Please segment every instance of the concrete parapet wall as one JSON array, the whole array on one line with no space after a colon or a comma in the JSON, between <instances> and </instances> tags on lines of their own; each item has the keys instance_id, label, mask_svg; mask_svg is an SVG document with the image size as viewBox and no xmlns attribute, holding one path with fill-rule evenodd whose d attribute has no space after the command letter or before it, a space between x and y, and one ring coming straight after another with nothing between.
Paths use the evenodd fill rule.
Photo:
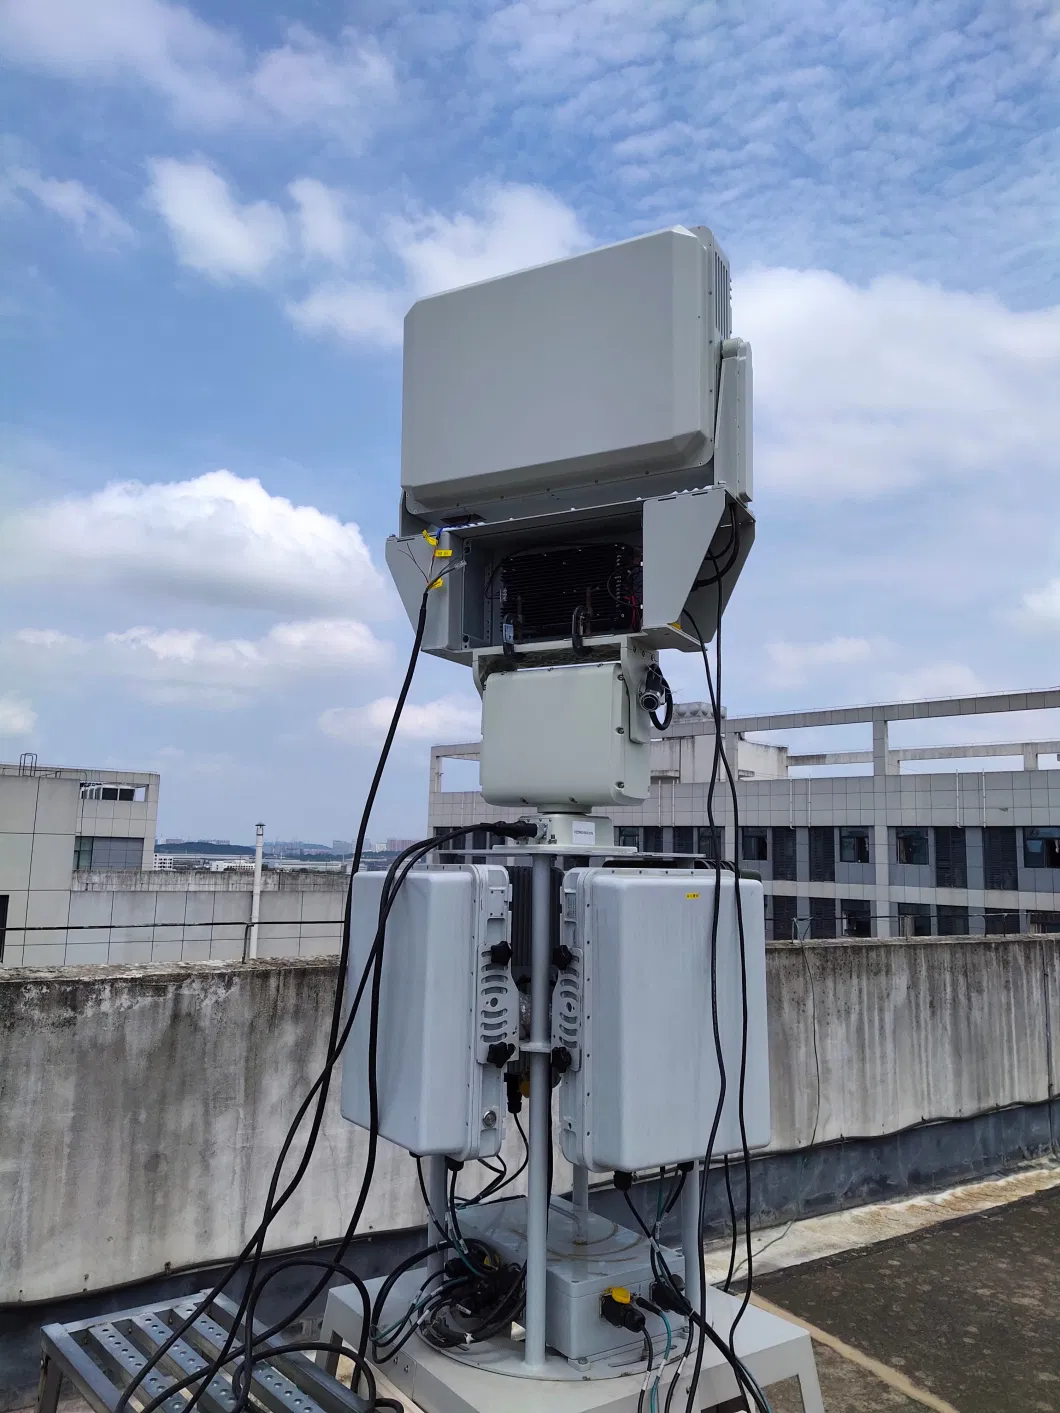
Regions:
<instances>
[{"instance_id":1,"label":"concrete parapet wall","mask_svg":"<svg viewBox=\"0 0 1060 1413\"><path fill-rule=\"evenodd\" d=\"M23 930L9 922L4 960L8 966L53 966L241 959L251 916L253 879L249 872L196 870L181 873L118 871L75 872L71 889L61 894L48 927ZM300 871L263 873L259 933L259 957L312 957L338 953L348 875Z\"/></svg>"},{"instance_id":2,"label":"concrete parapet wall","mask_svg":"<svg viewBox=\"0 0 1060 1413\"><path fill-rule=\"evenodd\" d=\"M117 968L22 969L0 975L0 1302L42 1300L118 1284L235 1254L259 1220L271 1168L288 1123L322 1063L336 973L330 960L282 960L243 965L215 962ZM1055 1038L1060 1030L1060 938L1034 936L1014 939L918 939L897 943L815 944L769 950L770 1058L775 1149L799 1149L841 1137L878 1136L916 1124L1049 1099L1060 1089ZM362 1170L366 1138L340 1119L334 1090L308 1178L272 1228L271 1249L336 1238L348 1220ZM362 1232L410 1228L423 1220L413 1166L406 1155L383 1145ZM556 1190L570 1180L560 1168Z\"/></svg>"}]
</instances>

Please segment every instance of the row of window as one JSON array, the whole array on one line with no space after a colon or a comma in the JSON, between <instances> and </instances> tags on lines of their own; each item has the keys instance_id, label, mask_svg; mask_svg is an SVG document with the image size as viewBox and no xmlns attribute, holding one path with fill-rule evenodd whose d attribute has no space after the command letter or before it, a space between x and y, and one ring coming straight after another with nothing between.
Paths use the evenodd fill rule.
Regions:
<instances>
[{"instance_id":1,"label":"row of window","mask_svg":"<svg viewBox=\"0 0 1060 1413\"><path fill-rule=\"evenodd\" d=\"M799 899L775 894L768 900L772 939L776 941L833 939L839 937L870 938L875 932L872 904L867 900L828 898ZM934 928L931 904L923 903L898 903L897 908L897 936L964 936L970 933L969 909L964 906L938 904L934 910ZM1022 931L1020 912L1013 910L987 908L983 915L983 930L986 935L1012 935ZM1031 911L1026 925L1031 932L1060 933L1060 911Z\"/></svg>"},{"instance_id":2,"label":"row of window","mask_svg":"<svg viewBox=\"0 0 1060 1413\"><path fill-rule=\"evenodd\" d=\"M1022 837L1022 860L1026 869L1060 869L1060 826L982 828L983 886L991 890L1016 890L1019 886L1019 833ZM894 829L894 863L905 866L934 867L934 885L941 888L968 888L967 831L960 826L900 827ZM873 863L872 831L866 826L809 826L808 831L808 882L835 882L837 857L840 863L866 865ZM721 830L705 826L621 826L615 829L616 844L650 853L698 855L712 861L716 855L715 840L721 838ZM751 865L770 862L772 880L798 882L796 828L788 826L745 826L740 829L740 860ZM491 842L484 830L472 830L449 846L454 849L486 850ZM932 858L931 835L935 839Z\"/></svg>"},{"instance_id":3,"label":"row of window","mask_svg":"<svg viewBox=\"0 0 1060 1413\"><path fill-rule=\"evenodd\" d=\"M146 798L146 786L105 785L98 782L82 782L80 786L80 798L84 800L92 800L116 802L143 802Z\"/></svg>"},{"instance_id":4,"label":"row of window","mask_svg":"<svg viewBox=\"0 0 1060 1413\"><path fill-rule=\"evenodd\" d=\"M97 869L141 869L143 864L144 839L140 837L79 836L75 839L74 868L78 871Z\"/></svg>"}]
</instances>

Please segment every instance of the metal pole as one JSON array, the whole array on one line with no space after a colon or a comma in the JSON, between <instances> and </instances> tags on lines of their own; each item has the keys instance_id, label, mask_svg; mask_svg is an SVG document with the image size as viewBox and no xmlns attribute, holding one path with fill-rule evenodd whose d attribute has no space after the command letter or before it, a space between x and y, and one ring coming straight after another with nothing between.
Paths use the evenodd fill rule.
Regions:
<instances>
[{"instance_id":1,"label":"metal pole","mask_svg":"<svg viewBox=\"0 0 1060 1413\"><path fill-rule=\"evenodd\" d=\"M573 1180L572 1203L574 1211L574 1240L576 1244L585 1244L588 1240L588 1168L576 1164L573 1168Z\"/></svg>"},{"instance_id":2,"label":"metal pole","mask_svg":"<svg viewBox=\"0 0 1060 1413\"><path fill-rule=\"evenodd\" d=\"M252 902L249 942L249 958L255 960L258 956L258 939L262 878L263 840L264 824L259 822L256 826L256 836Z\"/></svg>"},{"instance_id":3,"label":"metal pole","mask_svg":"<svg viewBox=\"0 0 1060 1413\"><path fill-rule=\"evenodd\" d=\"M681 1236L684 1259L684 1278L686 1295L693 1310L698 1311L700 1307L699 1260L700 1234L699 1230L701 1185L700 1164L698 1159L686 1176L681 1195Z\"/></svg>"},{"instance_id":4,"label":"metal pole","mask_svg":"<svg viewBox=\"0 0 1060 1413\"><path fill-rule=\"evenodd\" d=\"M551 1098L551 1072L549 1000L549 976L551 945L551 857L545 853L532 855L532 933L531 966L529 1163L528 1167L525 1332L524 1362L528 1368L541 1368L545 1361L546 1280L548 1203L549 1121Z\"/></svg>"},{"instance_id":5,"label":"metal pole","mask_svg":"<svg viewBox=\"0 0 1060 1413\"><path fill-rule=\"evenodd\" d=\"M427 1160L426 1187L431 1209L443 1224L446 1220L447 1200L447 1172L445 1156L430 1156ZM428 1212L428 1246L446 1239L447 1233L444 1227L439 1227ZM443 1250L429 1257L427 1270L429 1275L441 1270L446 1260L446 1254Z\"/></svg>"}]
</instances>

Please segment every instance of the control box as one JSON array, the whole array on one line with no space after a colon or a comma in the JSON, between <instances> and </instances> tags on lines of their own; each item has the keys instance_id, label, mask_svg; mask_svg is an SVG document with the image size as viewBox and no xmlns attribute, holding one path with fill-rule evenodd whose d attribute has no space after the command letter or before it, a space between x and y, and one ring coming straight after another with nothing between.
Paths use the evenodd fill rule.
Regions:
<instances>
[{"instance_id":1,"label":"control box","mask_svg":"<svg viewBox=\"0 0 1060 1413\"><path fill-rule=\"evenodd\" d=\"M507 871L499 865L471 865L411 871L400 888L385 929L377 1049L380 1136L417 1155L446 1155L462 1161L495 1155L500 1150L506 1101L503 1077L507 1055L518 1042L518 993L510 972L510 890ZM342 1058L341 1109L343 1116L364 1129L370 1126L368 1059L371 983L369 979ZM350 959L346 1003L352 1001L374 944L386 873L360 872L353 881Z\"/></svg>"},{"instance_id":2,"label":"control box","mask_svg":"<svg viewBox=\"0 0 1060 1413\"><path fill-rule=\"evenodd\" d=\"M625 1350L625 1362L637 1362L643 1351L642 1337L609 1324L601 1315L601 1299L612 1287L622 1286L635 1296L650 1297L653 1279L650 1244L644 1235L589 1211L581 1215L582 1228L570 1201L553 1196L549 1210L546 1286L546 1345L572 1360L585 1360ZM520 1264L526 1261L526 1202L524 1197L465 1208L459 1216L464 1237L473 1235L487 1242L509 1261ZM682 1253L661 1245L661 1253L669 1271L683 1279L684 1261ZM663 1335L665 1327L659 1317L647 1314L647 1332L654 1338ZM669 1317L676 1336L685 1329L684 1323L676 1314Z\"/></svg>"},{"instance_id":3,"label":"control box","mask_svg":"<svg viewBox=\"0 0 1060 1413\"><path fill-rule=\"evenodd\" d=\"M571 1059L560 1084L560 1145L567 1160L597 1171L634 1171L692 1160L705 1154L719 1101L721 1072L713 1028L712 943L716 877L714 869L660 869L638 866L592 867L568 871L563 882L562 940L571 953L570 964L560 972L553 996L551 1041ZM743 1004L735 874L721 870L715 961L717 1012L726 1083L725 1100L713 1150L716 1156L741 1150L739 1091ZM747 1060L743 1110L749 1148L765 1146L770 1138L770 1120L763 891L760 881L741 879L747 1003Z\"/></svg>"},{"instance_id":4,"label":"control box","mask_svg":"<svg viewBox=\"0 0 1060 1413\"><path fill-rule=\"evenodd\" d=\"M638 729L637 716L620 663L613 662L510 672L495 671L486 679L483 697L483 737L480 755L480 781L483 798L495 805L534 805L544 809L590 808L597 805L637 803L647 798L650 788L650 746L647 732Z\"/></svg>"}]
</instances>

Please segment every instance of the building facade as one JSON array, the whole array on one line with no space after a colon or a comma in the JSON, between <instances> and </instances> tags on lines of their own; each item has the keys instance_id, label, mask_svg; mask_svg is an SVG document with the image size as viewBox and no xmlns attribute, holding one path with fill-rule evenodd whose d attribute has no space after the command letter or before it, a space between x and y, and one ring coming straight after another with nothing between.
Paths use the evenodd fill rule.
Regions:
<instances>
[{"instance_id":1,"label":"building facade","mask_svg":"<svg viewBox=\"0 0 1060 1413\"><path fill-rule=\"evenodd\" d=\"M0 764L0 960L9 965L21 963L27 941L47 947L65 939L72 889L77 878L101 869L123 873L152 868L160 777L152 773L38 766L34 756L24 756L18 764Z\"/></svg>"},{"instance_id":2,"label":"building facade","mask_svg":"<svg viewBox=\"0 0 1060 1413\"><path fill-rule=\"evenodd\" d=\"M762 876L766 888L767 936L775 940L1060 932L1060 770L1040 767L1058 761L1060 740L891 748L890 723L1044 710L1060 707L1060 688L726 719L722 736L737 778L737 815L723 780L714 791L713 812L723 856ZM666 736L652 744L651 794L643 806L606 810L616 825L616 842L667 855L712 855L708 809L715 734L708 706L679 704ZM486 805L477 791L445 789L445 761L477 759L479 743L432 748L428 823L435 833L468 825L467 850L487 847L473 826L512 813ZM872 725L872 749L794 755L785 747L749 739L752 734L856 725ZM1016 758L1020 769L966 769L963 762ZM813 771L860 770L867 773L821 775Z\"/></svg>"}]
</instances>

